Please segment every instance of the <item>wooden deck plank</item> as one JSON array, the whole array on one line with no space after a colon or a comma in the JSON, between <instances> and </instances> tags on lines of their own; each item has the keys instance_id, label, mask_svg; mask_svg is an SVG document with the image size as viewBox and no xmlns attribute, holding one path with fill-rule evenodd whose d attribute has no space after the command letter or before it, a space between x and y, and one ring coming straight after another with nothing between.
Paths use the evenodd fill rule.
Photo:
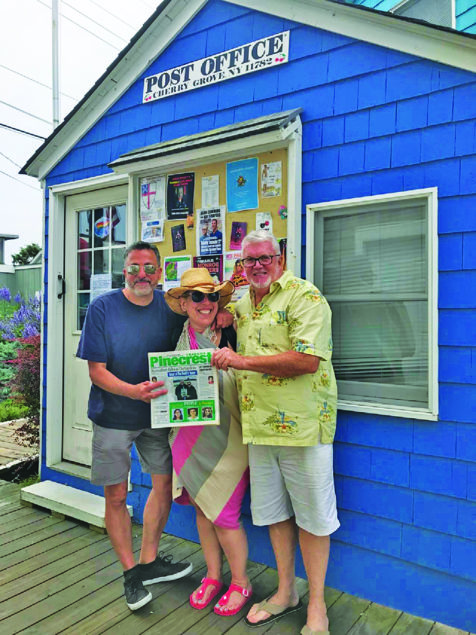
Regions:
<instances>
[{"instance_id":1,"label":"wooden deck plank","mask_svg":"<svg viewBox=\"0 0 476 635\"><path fill-rule=\"evenodd\" d=\"M41 541L25 547L18 552L13 552L0 558L0 572L23 561L29 561L30 558L43 554L61 545L69 542L85 532L91 531L87 528L68 521L63 522L68 527L63 527L63 531L48 537Z\"/></svg>"},{"instance_id":2,"label":"wooden deck plank","mask_svg":"<svg viewBox=\"0 0 476 635\"><path fill-rule=\"evenodd\" d=\"M61 610L48 617L35 625L39 632L51 634L59 632L82 633L92 634L102 632L111 627L115 632L121 627L122 621L131 617L131 612L125 604L122 571L119 571L119 576L114 580L91 594L76 600ZM204 570L203 557L199 545L173 537L167 537L160 543L166 553L173 549L174 560L186 560L202 566L202 574ZM183 580L157 584L149 587L154 595L167 594L174 584L180 584ZM132 615L133 623L127 626L126 634L136 633L136 612ZM145 614L151 610L152 602L141 611Z\"/></svg>"},{"instance_id":3,"label":"wooden deck plank","mask_svg":"<svg viewBox=\"0 0 476 635\"><path fill-rule=\"evenodd\" d=\"M348 635L385 635L390 631L397 621L402 612L376 603L372 603L348 632Z\"/></svg>"},{"instance_id":4,"label":"wooden deck plank","mask_svg":"<svg viewBox=\"0 0 476 635\"><path fill-rule=\"evenodd\" d=\"M430 635L472 635L468 631L462 630L448 626L438 623L434 623L431 632L430 630Z\"/></svg>"},{"instance_id":5,"label":"wooden deck plank","mask_svg":"<svg viewBox=\"0 0 476 635\"><path fill-rule=\"evenodd\" d=\"M343 593L338 599L330 608L328 612L328 616L332 635L346 635L351 628L365 611L372 602L344 593Z\"/></svg>"},{"instance_id":6,"label":"wooden deck plank","mask_svg":"<svg viewBox=\"0 0 476 635\"><path fill-rule=\"evenodd\" d=\"M10 531L12 527L18 526L22 524L34 523L41 519L34 509L30 508L22 507L13 515L0 515L0 533L4 533Z\"/></svg>"},{"instance_id":7,"label":"wooden deck plank","mask_svg":"<svg viewBox=\"0 0 476 635\"><path fill-rule=\"evenodd\" d=\"M10 543L14 543L25 537L34 537L34 534L59 523L61 521L49 514L37 520L39 521L32 526L30 525L21 525L14 529L0 535L0 554L4 553L2 549Z\"/></svg>"},{"instance_id":8,"label":"wooden deck plank","mask_svg":"<svg viewBox=\"0 0 476 635\"><path fill-rule=\"evenodd\" d=\"M411 615L406 613L402 613L391 630L391 635L428 635L433 627L434 622L426 619Z\"/></svg>"},{"instance_id":9,"label":"wooden deck plank","mask_svg":"<svg viewBox=\"0 0 476 635\"><path fill-rule=\"evenodd\" d=\"M19 579L23 576L28 576L37 570L50 565L55 562L83 549L88 548L105 537L90 531L87 527L77 526L71 530L70 541L54 547L46 552L33 556L26 560L19 562L12 560L12 566L3 570L0 576L0 586L14 580Z\"/></svg>"},{"instance_id":10,"label":"wooden deck plank","mask_svg":"<svg viewBox=\"0 0 476 635\"><path fill-rule=\"evenodd\" d=\"M77 598L84 597L121 576L121 568L114 551L111 549L79 566L43 583L28 591L16 596L14 602L1 602L0 607L0 626L3 635L16 633L28 628L69 605ZM133 550L138 553L140 546L140 539L133 538ZM1 620L3 615L9 616Z\"/></svg>"},{"instance_id":11,"label":"wooden deck plank","mask_svg":"<svg viewBox=\"0 0 476 635\"><path fill-rule=\"evenodd\" d=\"M172 552L175 560L184 559L194 562L194 572L190 577L149 587L153 595L153 601L137 612L130 612L124 600L122 571L108 539L73 521L57 521L38 509L27 509L19 505L19 486L0 482L0 634L9 635L22 631L27 634L53 635L59 632L70 635L137 635L141 633L172 635L215 635L227 632L231 635L249 635L250 631L242 620L251 602L236 616L220 617L213 614L213 603L203 611L195 611L189 605L189 595L198 584L206 569L199 545L166 534L161 542L161 549ZM466 632L406 614L326 587L325 594L332 635L462 635ZM260 564L250 563L250 569L256 602L270 595L277 586L277 572ZM306 617L306 606L302 610L287 616L276 622L254 630L256 634L291 635L299 633ZM138 551L141 539L141 527L134 526L134 548ZM299 580L299 593L307 604L307 581ZM25 532L27 528L43 527L37 531Z\"/></svg>"}]
</instances>

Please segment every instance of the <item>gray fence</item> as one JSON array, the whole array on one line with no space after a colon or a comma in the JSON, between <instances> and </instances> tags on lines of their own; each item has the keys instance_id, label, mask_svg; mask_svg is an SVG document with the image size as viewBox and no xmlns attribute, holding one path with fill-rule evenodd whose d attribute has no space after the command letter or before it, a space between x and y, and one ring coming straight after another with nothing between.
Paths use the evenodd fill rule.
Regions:
<instances>
[{"instance_id":1,"label":"gray fence","mask_svg":"<svg viewBox=\"0 0 476 635\"><path fill-rule=\"evenodd\" d=\"M11 293L12 297L19 292L25 298L36 295L34 294L41 291L41 264L36 265L16 266L14 273L0 272L0 288L4 287L8 287Z\"/></svg>"}]
</instances>

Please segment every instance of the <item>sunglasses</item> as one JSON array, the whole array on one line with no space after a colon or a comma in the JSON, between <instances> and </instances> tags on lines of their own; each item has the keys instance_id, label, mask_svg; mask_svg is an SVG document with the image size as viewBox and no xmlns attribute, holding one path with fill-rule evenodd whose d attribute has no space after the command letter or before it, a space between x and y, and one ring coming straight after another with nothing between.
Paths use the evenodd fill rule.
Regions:
<instances>
[{"instance_id":1,"label":"sunglasses","mask_svg":"<svg viewBox=\"0 0 476 635\"><path fill-rule=\"evenodd\" d=\"M207 294L203 292L195 290L186 294L185 297L190 297L194 303L200 303L207 297L210 302L218 302L220 298L220 293L217 291Z\"/></svg>"},{"instance_id":2,"label":"sunglasses","mask_svg":"<svg viewBox=\"0 0 476 635\"><path fill-rule=\"evenodd\" d=\"M134 275L138 275L140 272L140 265L136 264L132 264L127 266L126 270L128 274ZM152 264L146 264L143 266L145 274L150 275L152 275L157 271L158 267Z\"/></svg>"}]
</instances>

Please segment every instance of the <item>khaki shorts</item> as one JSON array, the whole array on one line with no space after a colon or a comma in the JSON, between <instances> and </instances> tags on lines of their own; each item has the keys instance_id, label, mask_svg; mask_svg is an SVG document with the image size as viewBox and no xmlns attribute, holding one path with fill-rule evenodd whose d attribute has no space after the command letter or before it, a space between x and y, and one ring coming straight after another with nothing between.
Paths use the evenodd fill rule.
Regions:
<instances>
[{"instance_id":1,"label":"khaki shorts","mask_svg":"<svg viewBox=\"0 0 476 635\"><path fill-rule=\"evenodd\" d=\"M251 485L251 504L252 520L255 525L269 525L284 521L294 516L299 527L316 536L327 536L337 530L340 525L337 516L336 501L333 476L333 444L319 444L314 446L304 447L248 445Z\"/></svg>"},{"instance_id":2,"label":"khaki shorts","mask_svg":"<svg viewBox=\"0 0 476 635\"><path fill-rule=\"evenodd\" d=\"M171 453L168 440L169 428L156 429L126 430L108 428L93 424L91 483L104 486L117 484L127 481L131 465L131 452L132 444L135 444L143 472L151 474L171 474L172 466Z\"/></svg>"}]
</instances>

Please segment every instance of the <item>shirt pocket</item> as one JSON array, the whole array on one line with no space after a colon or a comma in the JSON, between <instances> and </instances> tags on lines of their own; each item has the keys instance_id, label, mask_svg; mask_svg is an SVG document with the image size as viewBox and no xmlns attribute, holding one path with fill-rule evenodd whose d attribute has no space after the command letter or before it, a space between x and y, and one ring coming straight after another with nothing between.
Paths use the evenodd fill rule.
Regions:
<instances>
[{"instance_id":1,"label":"shirt pocket","mask_svg":"<svg viewBox=\"0 0 476 635\"><path fill-rule=\"evenodd\" d=\"M282 352L291 350L291 343L289 337L289 328L287 323L283 324L278 324L273 322L261 326L259 337L259 343L262 348L266 350L271 350L277 352Z\"/></svg>"}]
</instances>

